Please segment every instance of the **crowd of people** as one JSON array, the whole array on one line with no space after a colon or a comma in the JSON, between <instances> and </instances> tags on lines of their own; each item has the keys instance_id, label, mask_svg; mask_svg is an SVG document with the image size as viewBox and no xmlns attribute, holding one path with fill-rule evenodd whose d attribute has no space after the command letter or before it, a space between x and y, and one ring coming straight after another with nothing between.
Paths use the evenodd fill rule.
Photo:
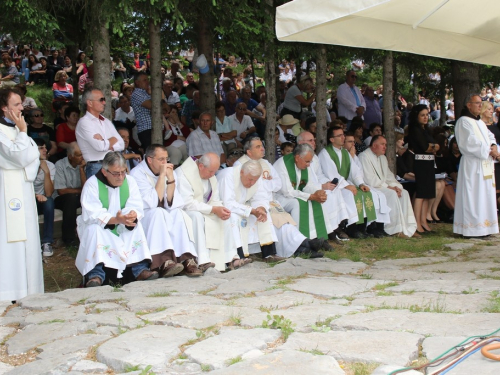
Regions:
<instances>
[{"instance_id":1,"label":"crowd of people","mask_svg":"<svg viewBox=\"0 0 500 375\"><path fill-rule=\"evenodd\" d=\"M216 116L200 111L198 86L191 71L184 77L178 65L164 74L162 98L163 118L163 144L152 144L150 79L138 55L132 84L124 81L113 107L112 119L102 116L107 102L101 90L85 82L81 100L83 110L69 102L60 106L53 128L44 123L44 113L26 97L26 86L0 89L0 154L0 209L7 218L1 228L1 280L0 299L14 300L43 290L40 249L43 256L52 256L54 208L63 210L63 242L79 247L75 265L85 278L85 287L96 287L112 281L150 280L182 274L199 278L209 267L222 271L243 267L259 256L266 262L278 262L296 255L318 258L346 240L389 236L418 237L432 231L431 223L441 222L441 213L454 214L454 232L467 236L483 236L498 232L494 161L500 158L495 137L494 103L471 94L452 134L452 126L441 127L431 123L432 109L425 101L413 104L395 96L397 173L390 170L386 156L387 143L383 129L380 91L368 86L356 87L357 69L346 70L345 82L332 92L327 106L328 146L316 154L315 81L306 75L297 79L288 63L283 66L284 75L293 79L282 80L280 104L273 114L266 111L266 87L254 87L234 74L228 62L214 86ZM268 115L276 119L276 162L266 161L263 135ZM54 87L65 93L65 71L54 72ZM38 239L37 213L44 214L43 235ZM92 65L82 67L82 78L90 73Z\"/></svg>"}]
</instances>

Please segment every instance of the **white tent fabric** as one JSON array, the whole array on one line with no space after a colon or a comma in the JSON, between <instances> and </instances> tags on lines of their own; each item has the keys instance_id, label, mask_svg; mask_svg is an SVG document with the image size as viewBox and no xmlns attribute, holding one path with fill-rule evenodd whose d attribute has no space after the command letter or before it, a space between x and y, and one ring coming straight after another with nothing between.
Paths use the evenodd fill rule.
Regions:
<instances>
[{"instance_id":1,"label":"white tent fabric","mask_svg":"<svg viewBox=\"0 0 500 375\"><path fill-rule=\"evenodd\" d=\"M500 0L483 0L479 1L469 0L295 0L276 8L276 33L279 40L329 44L405 52L472 62L490 65L500 66Z\"/></svg>"}]
</instances>

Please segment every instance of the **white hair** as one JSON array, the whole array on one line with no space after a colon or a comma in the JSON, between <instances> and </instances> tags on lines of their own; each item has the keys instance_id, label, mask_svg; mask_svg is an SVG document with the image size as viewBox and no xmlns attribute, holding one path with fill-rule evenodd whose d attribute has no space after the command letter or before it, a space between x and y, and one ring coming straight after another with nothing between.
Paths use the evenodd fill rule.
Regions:
<instances>
[{"instance_id":1,"label":"white hair","mask_svg":"<svg viewBox=\"0 0 500 375\"><path fill-rule=\"evenodd\" d=\"M303 144L298 144L293 151L293 155L295 156L299 155L299 156L303 157L309 153L310 153L314 155L314 151L313 149L309 144L305 143Z\"/></svg>"},{"instance_id":2,"label":"white hair","mask_svg":"<svg viewBox=\"0 0 500 375\"><path fill-rule=\"evenodd\" d=\"M262 167L258 161L254 160L249 160L243 164L241 170L244 175L249 174L255 177L259 176L263 173Z\"/></svg>"}]
</instances>

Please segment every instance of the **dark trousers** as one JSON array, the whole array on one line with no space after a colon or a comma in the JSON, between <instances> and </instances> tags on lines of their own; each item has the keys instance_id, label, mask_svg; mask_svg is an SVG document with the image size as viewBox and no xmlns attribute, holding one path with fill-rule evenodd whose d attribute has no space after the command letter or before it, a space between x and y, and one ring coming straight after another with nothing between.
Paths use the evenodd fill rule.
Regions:
<instances>
[{"instance_id":1,"label":"dark trousers","mask_svg":"<svg viewBox=\"0 0 500 375\"><path fill-rule=\"evenodd\" d=\"M62 238L64 242L70 242L76 240L76 228L77 208L81 207L80 198L80 193L71 193L69 194L59 195L55 200L55 208L62 210L63 214L62 229Z\"/></svg>"},{"instance_id":2,"label":"dark trousers","mask_svg":"<svg viewBox=\"0 0 500 375\"><path fill-rule=\"evenodd\" d=\"M138 133L138 137L141 143L141 145L140 147L145 151L148 146L151 145L152 130L150 129Z\"/></svg>"},{"instance_id":3,"label":"dark trousers","mask_svg":"<svg viewBox=\"0 0 500 375\"><path fill-rule=\"evenodd\" d=\"M47 197L47 201L43 202L36 200L38 214L43 214L44 218L43 230L43 234L41 240L41 244L48 243L53 243L54 214L54 201L51 197Z\"/></svg>"}]
</instances>

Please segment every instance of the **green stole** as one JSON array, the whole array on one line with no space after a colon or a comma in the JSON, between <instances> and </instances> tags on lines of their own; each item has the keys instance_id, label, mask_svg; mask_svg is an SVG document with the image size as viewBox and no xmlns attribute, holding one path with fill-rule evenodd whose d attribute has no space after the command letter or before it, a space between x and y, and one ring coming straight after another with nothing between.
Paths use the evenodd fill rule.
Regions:
<instances>
[{"instance_id":1,"label":"green stole","mask_svg":"<svg viewBox=\"0 0 500 375\"><path fill-rule=\"evenodd\" d=\"M297 190L302 191L308 182L308 168L302 170L299 184L297 185L297 179L295 167L294 154L288 154L283 158L292 186ZM314 223L315 223L317 237L327 239L328 237L321 203L315 201L311 201L313 212ZM299 225L299 231L308 238L310 238L309 215L309 202L298 198L300 212Z\"/></svg>"},{"instance_id":2,"label":"green stole","mask_svg":"<svg viewBox=\"0 0 500 375\"><path fill-rule=\"evenodd\" d=\"M105 184L99 180L98 181L99 195L99 199L105 209L108 210L109 208L109 196L108 190ZM120 206L122 210L124 208L129 197L129 186L126 178L123 183L119 188L120 198ZM117 229L117 225L115 225L114 229L110 229L111 232L117 236L118 236Z\"/></svg>"},{"instance_id":3,"label":"green stole","mask_svg":"<svg viewBox=\"0 0 500 375\"><path fill-rule=\"evenodd\" d=\"M376 219L376 214L374 206L373 199L371 192L364 192L357 186L357 193L355 197L355 202L358 214L358 220L357 224L364 224L363 205L364 205L366 216L368 222L375 221ZM341 149L342 157L342 162L340 162L339 158L332 145L331 144L326 147L326 149L329 155L334 162L340 175L347 180L350 173L351 162L349 152L345 149Z\"/></svg>"}]
</instances>

